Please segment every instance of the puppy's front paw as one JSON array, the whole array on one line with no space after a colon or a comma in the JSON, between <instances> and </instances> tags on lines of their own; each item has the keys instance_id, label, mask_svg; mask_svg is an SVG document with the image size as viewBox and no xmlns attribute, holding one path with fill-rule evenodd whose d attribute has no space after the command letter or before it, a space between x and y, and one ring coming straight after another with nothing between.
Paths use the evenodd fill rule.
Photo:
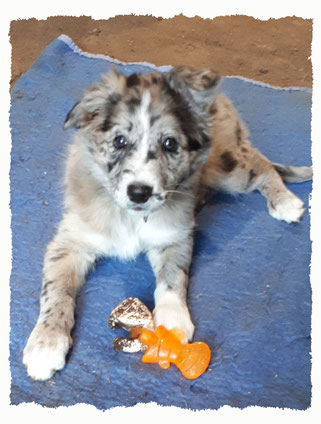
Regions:
<instances>
[{"instance_id":1,"label":"puppy's front paw","mask_svg":"<svg viewBox=\"0 0 321 424\"><path fill-rule=\"evenodd\" d=\"M303 201L296 196L292 192L288 191L282 194L282 196L274 201L275 200L268 200L268 206L269 212L271 216L279 220L283 220L288 223L295 222L299 222L305 210Z\"/></svg>"},{"instance_id":2,"label":"puppy's front paw","mask_svg":"<svg viewBox=\"0 0 321 424\"><path fill-rule=\"evenodd\" d=\"M186 343L192 340L195 328L191 320L189 312L186 304L182 302L177 298L171 294L168 294L161 298L161 299L156 306L153 312L154 322L156 327L162 325L169 330L173 328L177 328L183 331L186 337L181 342Z\"/></svg>"},{"instance_id":3,"label":"puppy's front paw","mask_svg":"<svg viewBox=\"0 0 321 424\"><path fill-rule=\"evenodd\" d=\"M30 377L35 380L46 380L51 378L55 371L62 369L65 364L65 357L72 343L70 336L62 332L60 328L48 330L43 324L37 324L35 328L33 329L23 353L23 362L27 369L27 372Z\"/></svg>"}]
</instances>

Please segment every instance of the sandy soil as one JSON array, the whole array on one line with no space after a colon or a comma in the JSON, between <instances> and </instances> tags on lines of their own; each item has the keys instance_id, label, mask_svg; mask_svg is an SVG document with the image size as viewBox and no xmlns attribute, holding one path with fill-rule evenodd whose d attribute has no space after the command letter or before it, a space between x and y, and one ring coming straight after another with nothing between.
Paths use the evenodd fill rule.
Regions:
<instances>
[{"instance_id":1,"label":"sandy soil","mask_svg":"<svg viewBox=\"0 0 321 424\"><path fill-rule=\"evenodd\" d=\"M63 33L70 36L79 47L87 52L104 54L128 62L146 61L159 65L173 65L184 64L199 68L208 67L217 70L223 75L239 75L279 86L312 86L312 68L310 59L312 34L312 21L294 17L262 21L246 16L232 16L218 17L212 20L196 17L190 18L180 15L170 19L164 19L160 17L127 15L115 17L107 20L94 20L89 17L51 17L46 20L34 19L11 21L10 36L12 47L12 86L22 74L26 72L47 45Z\"/></svg>"}]
</instances>

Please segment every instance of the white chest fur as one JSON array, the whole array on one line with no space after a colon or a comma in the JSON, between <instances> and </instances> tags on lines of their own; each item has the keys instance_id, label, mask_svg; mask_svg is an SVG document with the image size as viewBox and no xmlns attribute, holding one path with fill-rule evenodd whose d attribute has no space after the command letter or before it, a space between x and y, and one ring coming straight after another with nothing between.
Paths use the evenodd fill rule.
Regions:
<instances>
[{"instance_id":1,"label":"white chest fur","mask_svg":"<svg viewBox=\"0 0 321 424\"><path fill-rule=\"evenodd\" d=\"M191 225L184 225L183 219L177 219L177 211L162 210L153 213L146 219L141 215L128 215L119 218L118 224L111 229L110 245L107 254L125 259L129 259L134 257L142 251L146 251L155 247L161 247L183 241Z\"/></svg>"}]
</instances>

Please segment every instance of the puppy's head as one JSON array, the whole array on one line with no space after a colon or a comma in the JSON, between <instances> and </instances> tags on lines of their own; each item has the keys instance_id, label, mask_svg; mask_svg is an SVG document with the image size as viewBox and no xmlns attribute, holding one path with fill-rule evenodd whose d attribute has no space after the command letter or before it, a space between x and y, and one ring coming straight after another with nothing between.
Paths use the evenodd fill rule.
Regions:
<instances>
[{"instance_id":1,"label":"puppy's head","mask_svg":"<svg viewBox=\"0 0 321 424\"><path fill-rule=\"evenodd\" d=\"M65 128L75 127L84 134L81 138L86 145L88 154L105 175L108 189L114 200L120 207L137 211L141 210L147 213L160 207L172 193L187 187L196 172L205 163L210 146L209 126L211 106L215 103L220 77L213 71L206 70L198 71L178 66L166 74L154 73L143 75L134 74L127 77L114 71L103 77L101 82L92 85L82 98L73 108L66 117Z\"/></svg>"}]
</instances>

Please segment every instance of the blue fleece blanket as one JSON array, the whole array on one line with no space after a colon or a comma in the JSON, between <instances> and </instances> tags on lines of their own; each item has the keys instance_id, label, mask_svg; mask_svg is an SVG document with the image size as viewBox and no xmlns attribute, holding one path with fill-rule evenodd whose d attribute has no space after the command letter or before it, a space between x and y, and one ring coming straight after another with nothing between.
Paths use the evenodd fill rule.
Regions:
<instances>
[{"instance_id":1,"label":"blue fleece blanket","mask_svg":"<svg viewBox=\"0 0 321 424\"><path fill-rule=\"evenodd\" d=\"M128 296L137 296L153 309L154 276L145 256L141 255L134 261L125 264L117 260L106 259L99 262L79 295L76 310L76 324L72 332L74 343L65 368L47 382L35 382L29 378L22 363L22 351L38 316L43 258L46 245L53 236L62 214L62 178L67 148L71 141L72 133L63 131L62 126L67 113L88 85L114 66L125 74L150 72L154 67L147 64L122 64L107 58L83 54L67 37L61 37L48 46L26 74L21 77L13 89L10 119L12 136L11 189L12 233L13 252L11 282L11 323L10 346L12 404L32 402L50 407L87 403L104 410L121 405L129 406L153 401L159 404L194 409L216 409L224 405L242 408L253 405L300 409L308 409L311 399L311 369L310 346L311 292L309 270L311 250L309 212L305 213L301 224L289 224L272 219L268 214L265 199L258 193L233 197L225 194L218 194L198 213L194 257L191 269L188 299L193 320L196 326L195 340L202 340L211 346L212 357L209 369L197 380L185 380L174 365L164 372L157 364L141 364L141 353L129 354L114 352L111 341L117 336L127 334L121 330L115 332L107 327L107 319L112 309ZM310 165L311 89L278 89L236 77L224 79L223 90L232 100L251 131L253 144L272 160L290 165ZM308 205L311 181L289 187Z\"/></svg>"}]
</instances>

